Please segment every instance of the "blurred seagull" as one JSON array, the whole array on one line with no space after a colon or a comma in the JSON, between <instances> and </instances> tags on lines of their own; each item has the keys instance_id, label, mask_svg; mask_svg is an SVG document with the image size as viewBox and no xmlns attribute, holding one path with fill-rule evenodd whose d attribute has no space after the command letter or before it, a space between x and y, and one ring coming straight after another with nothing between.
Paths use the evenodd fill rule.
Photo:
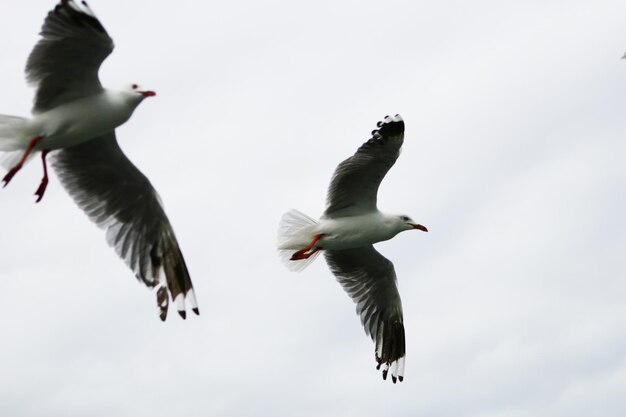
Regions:
<instances>
[{"instance_id":1,"label":"blurred seagull","mask_svg":"<svg viewBox=\"0 0 626 417\"><path fill-rule=\"evenodd\" d=\"M327 208L319 222L296 210L291 210L283 215L280 222L278 247L282 259L291 270L302 270L323 250L330 269L344 289L357 305L357 311L366 332L375 341L375 358L385 380L390 367L393 382L404 380L405 337L401 302L397 287L393 264L373 248L372 243L388 240L404 230L419 230L427 232L426 227L416 223L405 215L392 215L381 213L377 208L377 193L380 183L399 155L404 136L404 123L400 115L386 116L372 133L372 138L362 145L353 156L342 162L335 171L328 191Z\"/></svg>"},{"instance_id":2,"label":"blurred seagull","mask_svg":"<svg viewBox=\"0 0 626 417\"><path fill-rule=\"evenodd\" d=\"M38 203L42 199L48 183L46 156L53 150L53 165L62 183L76 202L97 225L106 229L108 241L136 274L137 278L150 287L156 287L157 301L161 320L166 319L170 296L180 315L186 317L186 302L190 304L192 311L199 313L190 277L174 233L156 192L149 181L127 158L118 145L114 129L127 121L140 103L147 97L156 96L155 92L143 89L136 84L119 91L103 89L98 77L98 71L101 64L114 48L113 41L85 1L62 0L46 17L41 32L41 37L29 56L26 67L27 81L37 89L31 118L0 115L0 152L4 152L3 165L9 170L2 180L5 187L27 161L38 152L42 155L43 177L36 193Z\"/></svg>"}]
</instances>

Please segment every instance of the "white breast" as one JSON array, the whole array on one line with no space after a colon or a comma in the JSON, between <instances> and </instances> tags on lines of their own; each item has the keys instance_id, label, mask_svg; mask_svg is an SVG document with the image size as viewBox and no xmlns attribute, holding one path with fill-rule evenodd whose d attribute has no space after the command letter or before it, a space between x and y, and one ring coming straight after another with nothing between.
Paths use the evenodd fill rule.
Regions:
<instances>
[{"instance_id":1,"label":"white breast","mask_svg":"<svg viewBox=\"0 0 626 417\"><path fill-rule=\"evenodd\" d=\"M388 220L388 217L377 211L365 215L327 219L322 219L315 233L320 233L324 234L318 245L324 249L337 250L347 249L366 246L378 242L390 239L399 232Z\"/></svg>"},{"instance_id":2,"label":"white breast","mask_svg":"<svg viewBox=\"0 0 626 417\"><path fill-rule=\"evenodd\" d=\"M29 132L32 136L43 135L44 139L38 144L37 149L58 149L76 145L110 132L128 120L136 107L135 103L127 101L121 92L105 90L99 94L58 106L48 111L34 115L30 121Z\"/></svg>"}]
</instances>

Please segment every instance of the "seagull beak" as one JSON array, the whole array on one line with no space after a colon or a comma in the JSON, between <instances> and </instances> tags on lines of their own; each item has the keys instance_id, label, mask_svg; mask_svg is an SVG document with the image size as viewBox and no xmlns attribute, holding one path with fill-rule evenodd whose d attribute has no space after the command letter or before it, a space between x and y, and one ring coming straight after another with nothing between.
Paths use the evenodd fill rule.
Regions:
<instances>
[{"instance_id":1,"label":"seagull beak","mask_svg":"<svg viewBox=\"0 0 626 417\"><path fill-rule=\"evenodd\" d=\"M409 224L415 229L420 230L424 232L428 232L428 230L425 226L418 224Z\"/></svg>"},{"instance_id":2,"label":"seagull beak","mask_svg":"<svg viewBox=\"0 0 626 417\"><path fill-rule=\"evenodd\" d=\"M141 91L140 94L145 97L149 97L156 96L156 92L152 91Z\"/></svg>"}]
</instances>

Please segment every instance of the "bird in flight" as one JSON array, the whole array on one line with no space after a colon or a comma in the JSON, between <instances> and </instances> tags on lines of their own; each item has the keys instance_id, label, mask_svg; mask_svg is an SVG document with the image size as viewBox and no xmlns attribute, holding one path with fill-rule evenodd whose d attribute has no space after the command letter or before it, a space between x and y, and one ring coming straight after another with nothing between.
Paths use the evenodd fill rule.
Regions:
<instances>
[{"instance_id":1,"label":"bird in flight","mask_svg":"<svg viewBox=\"0 0 626 417\"><path fill-rule=\"evenodd\" d=\"M122 152L116 139L115 128L126 122L139 104L156 93L133 84L121 90L104 89L97 75L101 64L114 48L113 40L85 1L62 0L47 16L40 33L41 37L28 57L26 68L27 81L36 89L31 118L0 115L0 153L2 165L9 170L1 181L5 187L33 155L40 154L43 168L43 178L35 193L38 203L42 199L48 184L47 156L51 152L52 164L63 185L78 205L97 225L106 230L107 241L134 272L139 280L156 290L160 319L166 320L170 297L182 319L186 317L186 304L194 313L199 314L190 276L173 230L155 190L149 181Z\"/></svg>"},{"instance_id":2,"label":"bird in flight","mask_svg":"<svg viewBox=\"0 0 626 417\"><path fill-rule=\"evenodd\" d=\"M400 232L408 230L428 231L426 227L416 223L408 216L381 213L377 207L377 194L380 183L399 155L404 138L404 123L400 115L386 116L372 133L372 137L359 148L355 154L338 165L332 178L327 197L327 207L319 222L296 210L290 210L283 215L279 224L278 245L280 256L290 270L301 271L323 251L330 269L344 289L356 304L356 309L366 332L375 343L375 358L385 380L390 369L393 383L404 380L405 338L402 308L393 264L373 248L374 243L391 239Z\"/></svg>"}]
</instances>

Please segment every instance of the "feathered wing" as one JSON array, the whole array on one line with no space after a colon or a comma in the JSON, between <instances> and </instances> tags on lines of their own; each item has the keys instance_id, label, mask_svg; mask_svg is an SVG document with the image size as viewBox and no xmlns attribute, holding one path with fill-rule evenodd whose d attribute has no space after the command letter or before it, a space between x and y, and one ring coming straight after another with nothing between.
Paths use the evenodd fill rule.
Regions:
<instances>
[{"instance_id":1,"label":"feathered wing","mask_svg":"<svg viewBox=\"0 0 626 417\"><path fill-rule=\"evenodd\" d=\"M59 104L68 102L98 93L102 88L98 75L99 68L104 59L113 51L114 43L84 0L79 3L72 0L62 0L47 16L40 32L41 38L35 46L27 60L26 73L28 82L37 88L34 103L33 112L40 112L53 108Z\"/></svg>"},{"instance_id":2,"label":"feathered wing","mask_svg":"<svg viewBox=\"0 0 626 417\"><path fill-rule=\"evenodd\" d=\"M359 215L377 210L377 194L380 183L399 156L404 136L404 123L401 116L397 115L393 117L387 116L382 122L378 122L378 129L372 132L372 137L359 148L355 154L338 165L333 175L327 194L327 208L323 216L330 218Z\"/></svg>"},{"instance_id":3,"label":"feathered wing","mask_svg":"<svg viewBox=\"0 0 626 417\"><path fill-rule=\"evenodd\" d=\"M173 230L160 202L159 197L149 181L123 153L117 142L115 134L111 133L76 146L60 150L53 155L53 165L62 183L74 200L98 226L106 229L108 241L141 281L150 287L157 287L157 299L161 319L165 321L170 297L175 303L180 316L186 317L185 303L188 302L195 313L199 314L190 276Z\"/></svg>"},{"instance_id":4,"label":"feathered wing","mask_svg":"<svg viewBox=\"0 0 626 417\"><path fill-rule=\"evenodd\" d=\"M396 274L392 263L378 252L371 245L366 247L344 250L326 250L324 254L330 269L344 289L356 304L356 309L366 332L375 343L375 349L378 368L383 367L383 377L385 380L390 367L394 384L398 378L401 382L404 377L405 343L405 336L401 301L397 286Z\"/></svg>"}]
</instances>

